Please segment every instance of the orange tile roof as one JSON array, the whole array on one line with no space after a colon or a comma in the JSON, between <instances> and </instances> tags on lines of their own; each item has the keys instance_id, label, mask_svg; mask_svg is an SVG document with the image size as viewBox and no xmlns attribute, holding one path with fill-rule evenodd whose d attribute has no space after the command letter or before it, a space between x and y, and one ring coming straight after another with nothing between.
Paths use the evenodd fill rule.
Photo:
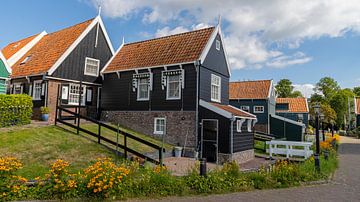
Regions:
<instances>
[{"instance_id":1,"label":"orange tile roof","mask_svg":"<svg viewBox=\"0 0 360 202\"><path fill-rule=\"evenodd\" d=\"M268 98L272 80L258 80L256 81L251 81L231 82L229 84L229 99L264 99Z\"/></svg>"},{"instance_id":2,"label":"orange tile roof","mask_svg":"<svg viewBox=\"0 0 360 202\"><path fill-rule=\"evenodd\" d=\"M215 27L207 28L189 32L149 40L126 44L121 49L115 56L111 62L106 68L105 73L115 71L132 69L144 67L149 67L173 64L188 62L192 62L200 58L200 56L208 41Z\"/></svg>"},{"instance_id":3,"label":"orange tile roof","mask_svg":"<svg viewBox=\"0 0 360 202\"><path fill-rule=\"evenodd\" d=\"M30 42L36 37L40 34L36 34L36 35L31 36L15 42L9 44L5 47L2 50L3 54L6 59L8 59L21 49Z\"/></svg>"},{"instance_id":4,"label":"orange tile roof","mask_svg":"<svg viewBox=\"0 0 360 202\"><path fill-rule=\"evenodd\" d=\"M301 113L306 113L310 112L308 110L307 99L305 98L277 98L276 101L276 103L288 103L289 105L289 110L277 110L277 112L284 112Z\"/></svg>"},{"instance_id":5,"label":"orange tile roof","mask_svg":"<svg viewBox=\"0 0 360 202\"><path fill-rule=\"evenodd\" d=\"M356 98L356 114L360 114L360 98Z\"/></svg>"},{"instance_id":6,"label":"orange tile roof","mask_svg":"<svg viewBox=\"0 0 360 202\"><path fill-rule=\"evenodd\" d=\"M11 78L20 77L41 74L46 73L55 63L62 55L81 34L88 26L94 19L91 19L86 21L70 27L46 35L35 45L19 60L13 65L12 69L12 73ZM29 60L25 63L21 64L27 56L30 56Z\"/></svg>"},{"instance_id":7,"label":"orange tile roof","mask_svg":"<svg viewBox=\"0 0 360 202\"><path fill-rule=\"evenodd\" d=\"M228 105L224 105L216 103L210 103L213 105L230 113L234 115L234 116L238 116L248 118L256 118L256 116L250 113L244 111L235 107Z\"/></svg>"}]
</instances>

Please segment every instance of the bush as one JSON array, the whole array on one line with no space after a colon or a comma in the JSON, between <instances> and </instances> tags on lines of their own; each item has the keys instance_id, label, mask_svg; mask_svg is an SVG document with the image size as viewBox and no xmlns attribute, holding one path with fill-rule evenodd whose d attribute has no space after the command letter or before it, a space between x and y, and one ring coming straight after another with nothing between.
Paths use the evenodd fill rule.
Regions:
<instances>
[{"instance_id":1,"label":"bush","mask_svg":"<svg viewBox=\"0 0 360 202\"><path fill-rule=\"evenodd\" d=\"M41 114L49 114L49 108L47 107L42 107L40 108Z\"/></svg>"},{"instance_id":2,"label":"bush","mask_svg":"<svg viewBox=\"0 0 360 202\"><path fill-rule=\"evenodd\" d=\"M14 125L22 125L30 123L31 119L33 103L32 105L32 99L30 96L22 94L23 95L0 95L0 127L4 127Z\"/></svg>"}]
</instances>

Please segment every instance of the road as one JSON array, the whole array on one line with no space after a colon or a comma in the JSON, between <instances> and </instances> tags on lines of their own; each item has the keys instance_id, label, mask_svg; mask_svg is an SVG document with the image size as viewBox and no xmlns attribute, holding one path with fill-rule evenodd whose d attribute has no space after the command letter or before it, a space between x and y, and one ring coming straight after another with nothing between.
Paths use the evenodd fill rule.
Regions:
<instances>
[{"instance_id":1,"label":"road","mask_svg":"<svg viewBox=\"0 0 360 202\"><path fill-rule=\"evenodd\" d=\"M172 197L153 201L170 201L177 202L200 201L207 201L214 202L223 201L227 202L238 201L260 201L264 202L275 201L277 202L282 201L354 201L360 201L360 140L347 137L341 137L341 144L339 148L339 168L335 174L334 180L328 184L284 189L268 190L263 190L248 192L244 192L220 195L199 196L189 197Z\"/></svg>"}]
</instances>

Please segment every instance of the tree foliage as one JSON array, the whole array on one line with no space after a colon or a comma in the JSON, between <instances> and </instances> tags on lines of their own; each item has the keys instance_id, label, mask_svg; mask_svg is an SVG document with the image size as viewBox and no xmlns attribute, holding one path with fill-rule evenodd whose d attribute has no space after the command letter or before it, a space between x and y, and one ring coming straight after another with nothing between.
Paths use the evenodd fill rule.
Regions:
<instances>
[{"instance_id":1,"label":"tree foliage","mask_svg":"<svg viewBox=\"0 0 360 202\"><path fill-rule=\"evenodd\" d=\"M360 96L360 87L354 87L353 89L353 93L357 96Z\"/></svg>"},{"instance_id":2,"label":"tree foliage","mask_svg":"<svg viewBox=\"0 0 360 202\"><path fill-rule=\"evenodd\" d=\"M294 91L294 87L292 86L292 82L288 79L281 79L277 84L275 87L277 94L277 96L281 98L296 97L303 97L302 93L299 91Z\"/></svg>"},{"instance_id":3,"label":"tree foliage","mask_svg":"<svg viewBox=\"0 0 360 202\"><path fill-rule=\"evenodd\" d=\"M333 78L329 77L323 77L325 78L321 78L319 82L316 84L315 89L316 92L321 92L328 101L332 98L330 97L333 96L340 88L339 84Z\"/></svg>"}]
</instances>

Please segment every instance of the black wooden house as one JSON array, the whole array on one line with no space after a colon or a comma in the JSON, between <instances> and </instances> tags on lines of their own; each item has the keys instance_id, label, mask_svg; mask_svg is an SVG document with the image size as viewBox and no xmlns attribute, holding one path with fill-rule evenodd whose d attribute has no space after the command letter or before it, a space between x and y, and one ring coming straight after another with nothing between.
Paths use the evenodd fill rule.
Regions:
<instances>
[{"instance_id":1,"label":"black wooden house","mask_svg":"<svg viewBox=\"0 0 360 202\"><path fill-rule=\"evenodd\" d=\"M253 136L251 132L256 117L237 108L229 106L228 89L230 70L222 36L220 25L218 26L134 43L122 44L114 56L102 71L103 81L101 100L102 118L139 132L160 138L164 137L165 141L172 144L182 146L189 151L198 151L200 155L213 162L222 162L232 160L245 161L253 158Z\"/></svg>"}]
</instances>

